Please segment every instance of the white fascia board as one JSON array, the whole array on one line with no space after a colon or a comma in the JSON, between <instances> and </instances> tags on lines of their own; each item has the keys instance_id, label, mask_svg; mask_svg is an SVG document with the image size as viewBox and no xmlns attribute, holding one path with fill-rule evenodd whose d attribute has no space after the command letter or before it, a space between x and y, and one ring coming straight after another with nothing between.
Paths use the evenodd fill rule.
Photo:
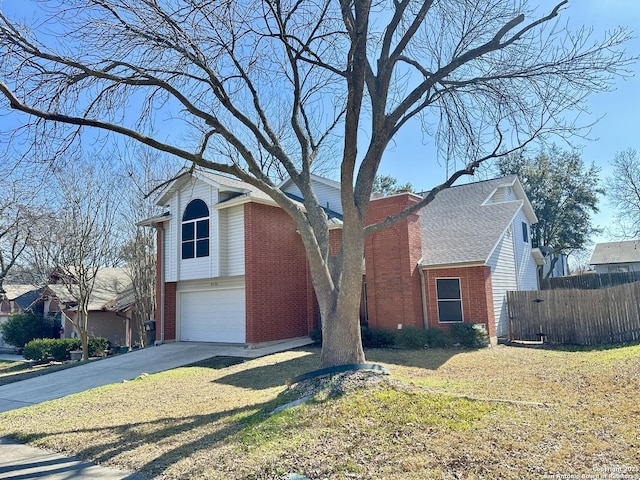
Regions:
<instances>
[{"instance_id":1,"label":"white fascia board","mask_svg":"<svg viewBox=\"0 0 640 480\"><path fill-rule=\"evenodd\" d=\"M424 265L418 263L418 268L424 271L428 270L432 270L452 268L470 267L477 266L487 266L486 262L478 261L469 261L467 262L460 262L440 264Z\"/></svg>"},{"instance_id":2,"label":"white fascia board","mask_svg":"<svg viewBox=\"0 0 640 480\"><path fill-rule=\"evenodd\" d=\"M512 185L518 196L523 202L523 210L527 219L531 225L538 223L538 219L531 204L529 199L524 190L521 183L517 177L516 177Z\"/></svg>"},{"instance_id":3,"label":"white fascia board","mask_svg":"<svg viewBox=\"0 0 640 480\"><path fill-rule=\"evenodd\" d=\"M212 205L212 208L219 210L229 208L234 206L241 205L248 203L256 203L270 206L274 206L279 207L279 206L274 200L268 199L257 198L251 197L249 193L246 193L241 196Z\"/></svg>"},{"instance_id":4,"label":"white fascia board","mask_svg":"<svg viewBox=\"0 0 640 480\"><path fill-rule=\"evenodd\" d=\"M164 215L160 215L148 218L136 223L136 226L147 226L152 227L157 224L166 222L170 220L171 220L172 216L170 215L162 214Z\"/></svg>"}]
</instances>

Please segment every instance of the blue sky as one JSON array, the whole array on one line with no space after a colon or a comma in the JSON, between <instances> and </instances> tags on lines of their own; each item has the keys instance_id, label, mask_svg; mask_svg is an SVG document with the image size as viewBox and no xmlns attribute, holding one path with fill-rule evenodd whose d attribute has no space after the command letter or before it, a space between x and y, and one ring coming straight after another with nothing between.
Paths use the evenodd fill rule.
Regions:
<instances>
[{"instance_id":1,"label":"blue sky","mask_svg":"<svg viewBox=\"0 0 640 480\"><path fill-rule=\"evenodd\" d=\"M588 102L589 116L582 116L581 124L589 124L596 120L600 119L593 127L589 136L590 140L579 138L570 139L573 146L581 148L582 157L586 164L594 163L602 169L601 179L611 174L610 163L616 152L629 148L640 149L640 62L631 67L634 76L616 81L613 91L593 95ZM635 37L640 36L640 0L571 0L561 13L561 22L568 21L570 29L575 30L581 26L594 27L594 38L601 38L605 32L619 26L627 26ZM433 148L430 144L422 145L419 139L410 145L399 145L386 154L379 173L395 176L401 184L411 182L416 190L426 190L445 178L445 169L434 161L428 162L422 161L409 164L398 160L417 154L433 155ZM594 217L594 223L606 229L615 213L608 207L606 198L602 198L600 205L601 212ZM542 14L548 13L559 1L551 0L537 1L531 0L531 6L539 5L538 11ZM635 38L626 45L627 54L634 56L640 55L640 38ZM594 238L595 242L612 240L606 232ZM559 140L555 142L564 149L571 147Z\"/></svg>"},{"instance_id":2,"label":"blue sky","mask_svg":"<svg viewBox=\"0 0 640 480\"><path fill-rule=\"evenodd\" d=\"M582 117L580 123L587 124L600 119L593 127L588 140L577 138L571 139L573 145L581 148L583 160L588 164L594 163L602 169L601 178L605 178L611 171L609 164L616 152L629 148L640 149L640 63L631 67L633 74L630 78L617 80L613 91L592 96L588 102L589 116ZM411 182L416 190L426 190L445 179L445 168L435 160L433 147L427 137L424 141L419 133L412 137L406 136L386 153L380 170L381 174L393 175L402 183ZM570 27L573 31L581 26L594 27L594 38L601 38L606 31L621 25L629 27L637 37L640 33L640 0L571 0L561 13L560 22L568 21ZM11 17L15 13L29 17L30 3L23 0L0 0L0 8ZM595 216L595 223L602 227L607 227L614 212L608 207L606 197L601 200L601 213ZM548 13L560 0L531 0L530 4L537 7L540 15ZM640 55L640 39L635 38L625 47L630 55ZM609 237L606 233L593 240L606 241ZM558 139L557 144L565 148L570 147ZM9 120L5 116L0 122Z\"/></svg>"}]
</instances>

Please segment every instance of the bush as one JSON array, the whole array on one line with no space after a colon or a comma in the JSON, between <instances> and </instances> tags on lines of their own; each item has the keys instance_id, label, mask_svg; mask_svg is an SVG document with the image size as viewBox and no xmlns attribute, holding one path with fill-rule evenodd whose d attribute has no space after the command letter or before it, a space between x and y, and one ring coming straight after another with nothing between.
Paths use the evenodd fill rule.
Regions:
<instances>
[{"instance_id":1,"label":"bush","mask_svg":"<svg viewBox=\"0 0 640 480\"><path fill-rule=\"evenodd\" d=\"M426 346L433 348L439 348L446 347L450 342L445 332L441 330L437 329L428 329L424 330L425 334Z\"/></svg>"},{"instance_id":2,"label":"bush","mask_svg":"<svg viewBox=\"0 0 640 480\"><path fill-rule=\"evenodd\" d=\"M72 339L35 339L29 342L24 346L23 355L25 358L36 361L61 361L68 360L70 356L69 352L82 349L82 341L78 338ZM89 338L89 356L93 357L98 356L104 356L104 351L109 348L109 343L105 338L99 337Z\"/></svg>"},{"instance_id":3,"label":"bush","mask_svg":"<svg viewBox=\"0 0 640 480\"><path fill-rule=\"evenodd\" d=\"M31 311L27 311L22 313L11 315L8 320L0 325L0 331L5 342L17 348L21 349L30 341L37 338L50 338L53 332L53 321Z\"/></svg>"},{"instance_id":4,"label":"bush","mask_svg":"<svg viewBox=\"0 0 640 480\"><path fill-rule=\"evenodd\" d=\"M363 347L370 348L381 348L393 346L395 342L395 334L393 331L385 329L377 330L373 330L366 327L361 327L361 334Z\"/></svg>"},{"instance_id":5,"label":"bush","mask_svg":"<svg viewBox=\"0 0 640 480\"><path fill-rule=\"evenodd\" d=\"M489 341L487 333L481 324L461 323L457 324L452 324L450 328L450 335L454 343L458 343L464 346L472 348L480 348L488 346Z\"/></svg>"},{"instance_id":6,"label":"bush","mask_svg":"<svg viewBox=\"0 0 640 480\"><path fill-rule=\"evenodd\" d=\"M389 330L373 330L363 326L361 326L361 335L363 347L370 348L380 348L393 346L395 342L395 335L393 331ZM322 329L316 329L309 333L309 336L315 343L322 344Z\"/></svg>"},{"instance_id":7,"label":"bush","mask_svg":"<svg viewBox=\"0 0 640 480\"><path fill-rule=\"evenodd\" d=\"M395 344L399 347L409 349L420 349L428 346L426 330L414 328L415 327L406 327L397 331Z\"/></svg>"},{"instance_id":8,"label":"bush","mask_svg":"<svg viewBox=\"0 0 640 480\"><path fill-rule=\"evenodd\" d=\"M318 344L322 344L322 329L315 329L309 333L309 336L314 343Z\"/></svg>"},{"instance_id":9,"label":"bush","mask_svg":"<svg viewBox=\"0 0 640 480\"><path fill-rule=\"evenodd\" d=\"M69 358L69 352L73 350L77 350L81 348L81 339L35 339L29 342L24 346L23 355L26 359L37 361L63 361Z\"/></svg>"},{"instance_id":10,"label":"bush","mask_svg":"<svg viewBox=\"0 0 640 480\"><path fill-rule=\"evenodd\" d=\"M88 341L88 352L90 357L98 357L105 356L105 351L110 350L110 342L106 338L102 337L91 337Z\"/></svg>"}]
</instances>

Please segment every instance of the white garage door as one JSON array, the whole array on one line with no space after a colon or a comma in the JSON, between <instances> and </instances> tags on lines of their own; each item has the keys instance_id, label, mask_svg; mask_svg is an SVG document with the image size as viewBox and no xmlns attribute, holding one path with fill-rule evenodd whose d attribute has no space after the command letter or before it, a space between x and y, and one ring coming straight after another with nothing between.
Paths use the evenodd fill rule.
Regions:
<instances>
[{"instance_id":1,"label":"white garage door","mask_svg":"<svg viewBox=\"0 0 640 480\"><path fill-rule=\"evenodd\" d=\"M188 292L180 292L180 339L184 341L245 343L245 292L243 288L225 289Z\"/></svg>"}]
</instances>

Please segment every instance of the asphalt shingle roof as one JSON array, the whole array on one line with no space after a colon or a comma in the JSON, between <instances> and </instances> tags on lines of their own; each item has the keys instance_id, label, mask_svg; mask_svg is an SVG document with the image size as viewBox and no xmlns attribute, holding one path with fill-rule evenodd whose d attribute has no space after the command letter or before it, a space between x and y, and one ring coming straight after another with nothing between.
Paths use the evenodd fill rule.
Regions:
<instances>
[{"instance_id":1,"label":"asphalt shingle roof","mask_svg":"<svg viewBox=\"0 0 640 480\"><path fill-rule=\"evenodd\" d=\"M510 176L502 178L456 186L439 192L435 199L422 210L421 219L423 257L419 264L426 266L467 263L486 263L499 240L523 204L521 200L506 201L498 203L484 203L498 187L512 184L516 177Z\"/></svg>"},{"instance_id":2,"label":"asphalt shingle roof","mask_svg":"<svg viewBox=\"0 0 640 480\"><path fill-rule=\"evenodd\" d=\"M591 258L590 264L593 265L640 262L640 240L632 240L630 241L609 242L603 243L597 243Z\"/></svg>"}]
</instances>

